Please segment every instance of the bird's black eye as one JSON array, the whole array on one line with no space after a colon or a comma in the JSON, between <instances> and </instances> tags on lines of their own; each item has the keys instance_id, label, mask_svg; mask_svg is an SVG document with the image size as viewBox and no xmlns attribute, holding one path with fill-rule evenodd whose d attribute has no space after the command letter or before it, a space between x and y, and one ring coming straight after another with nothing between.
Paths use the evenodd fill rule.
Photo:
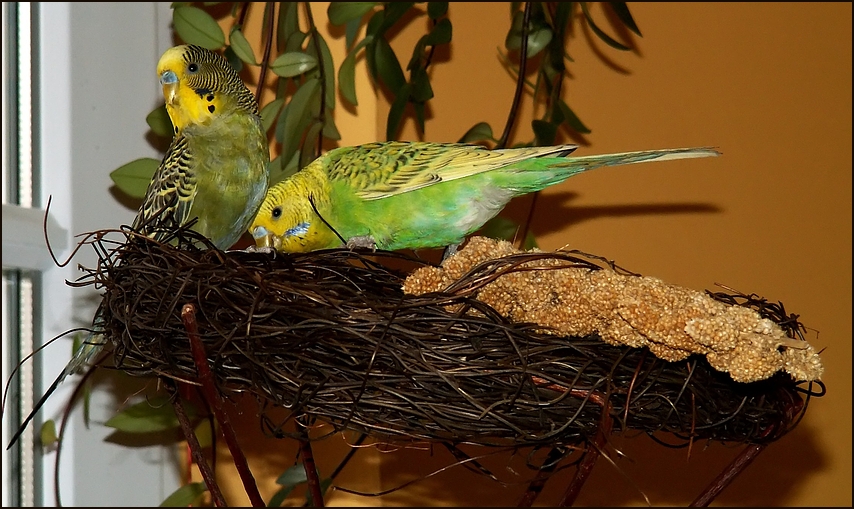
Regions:
<instances>
[{"instance_id":1,"label":"bird's black eye","mask_svg":"<svg viewBox=\"0 0 854 509\"><path fill-rule=\"evenodd\" d=\"M198 72L199 68L198 64L196 63L190 63L188 66L188 70L190 73L194 73Z\"/></svg>"},{"instance_id":2,"label":"bird's black eye","mask_svg":"<svg viewBox=\"0 0 854 509\"><path fill-rule=\"evenodd\" d=\"M274 219L278 219L282 214L282 208L280 207L275 207L272 211L272 216Z\"/></svg>"}]
</instances>

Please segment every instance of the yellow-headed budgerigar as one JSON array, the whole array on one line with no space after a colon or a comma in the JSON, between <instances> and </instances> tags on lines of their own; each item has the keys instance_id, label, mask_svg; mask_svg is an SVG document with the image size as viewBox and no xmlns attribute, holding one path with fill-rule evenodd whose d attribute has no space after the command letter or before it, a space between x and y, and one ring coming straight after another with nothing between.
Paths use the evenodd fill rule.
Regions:
<instances>
[{"instance_id":1,"label":"yellow-headed budgerigar","mask_svg":"<svg viewBox=\"0 0 854 509\"><path fill-rule=\"evenodd\" d=\"M132 226L134 230L157 240L166 240L170 229L196 220L191 228L209 238L214 246L223 250L231 247L246 230L261 204L269 185L268 163L269 151L267 139L263 129L256 100L227 60L218 54L198 46L184 45L171 48L163 54L157 66L157 74L174 129L174 137L161 163L153 176ZM56 380L36 405L10 443L10 447L45 401L66 376L87 366L102 349L107 339L96 331L102 329L99 311L93 323L94 331L81 346Z\"/></svg>"},{"instance_id":2,"label":"yellow-headed budgerigar","mask_svg":"<svg viewBox=\"0 0 854 509\"><path fill-rule=\"evenodd\" d=\"M323 155L289 178L271 187L250 229L258 247L285 252L304 252L347 245L391 250L454 246L500 212L511 199L561 182L572 176L591 169L650 161L717 156L718 152L709 148L664 149L577 157L566 157L578 147L569 145L491 150L477 145L395 141L336 148Z\"/></svg>"}]
</instances>

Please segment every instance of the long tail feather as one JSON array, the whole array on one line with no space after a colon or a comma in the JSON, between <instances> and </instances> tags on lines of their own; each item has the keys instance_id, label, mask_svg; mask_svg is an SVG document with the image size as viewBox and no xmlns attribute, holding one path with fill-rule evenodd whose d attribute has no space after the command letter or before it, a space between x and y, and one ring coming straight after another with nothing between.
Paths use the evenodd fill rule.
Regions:
<instances>
[{"instance_id":1,"label":"long tail feather","mask_svg":"<svg viewBox=\"0 0 854 509\"><path fill-rule=\"evenodd\" d=\"M556 167L568 167L580 172L606 166L611 166L631 164L656 160L660 161L693 158L714 157L722 154L709 146L701 148L688 148L649 150L610 154L575 157L567 158L565 162L552 165Z\"/></svg>"}]
</instances>

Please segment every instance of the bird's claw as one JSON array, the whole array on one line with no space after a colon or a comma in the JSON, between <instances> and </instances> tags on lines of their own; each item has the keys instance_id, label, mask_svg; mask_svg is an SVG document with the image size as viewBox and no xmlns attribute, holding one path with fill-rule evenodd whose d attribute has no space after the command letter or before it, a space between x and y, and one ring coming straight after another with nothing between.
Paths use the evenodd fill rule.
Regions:
<instances>
[{"instance_id":1,"label":"bird's claw","mask_svg":"<svg viewBox=\"0 0 854 509\"><path fill-rule=\"evenodd\" d=\"M251 245L242 250L243 252L252 253L261 253L272 254L273 258L275 258L277 252L275 248L270 246L255 246Z\"/></svg>"},{"instance_id":2,"label":"bird's claw","mask_svg":"<svg viewBox=\"0 0 854 509\"><path fill-rule=\"evenodd\" d=\"M351 237L346 243L346 247L350 249L359 248L367 248L372 251L376 251L377 246L375 241L373 237L369 235L361 236Z\"/></svg>"}]
</instances>

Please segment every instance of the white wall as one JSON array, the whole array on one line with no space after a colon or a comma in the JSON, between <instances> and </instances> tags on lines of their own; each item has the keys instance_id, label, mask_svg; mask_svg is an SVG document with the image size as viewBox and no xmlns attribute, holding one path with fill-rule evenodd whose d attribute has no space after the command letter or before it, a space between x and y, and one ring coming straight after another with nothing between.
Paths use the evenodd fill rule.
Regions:
<instances>
[{"instance_id":1,"label":"white wall","mask_svg":"<svg viewBox=\"0 0 854 509\"><path fill-rule=\"evenodd\" d=\"M44 119L41 132L42 207L52 194L51 212L70 236L131 223L136 212L120 204L111 193L110 171L138 157L162 157L147 141L145 117L162 99L154 68L161 53L173 43L170 39L171 10L168 3L74 3L40 3L41 64L40 108ZM101 424L125 401L117 401L112 384L101 384L92 397L90 429L85 428L78 405L63 444L60 480L63 506L158 506L179 484L178 468L171 449L155 445L130 447L105 441L111 430ZM69 328L89 325L99 298L93 288L73 289L64 283L82 275L76 265L96 266L96 255L91 248L83 248L66 268L53 268L44 272L43 336L46 340ZM62 339L44 351L41 385L46 388L70 357L71 340ZM42 419L57 418L77 378L69 378L43 411ZM53 452L44 456L42 504L53 505ZM57 254L61 261L71 250ZM76 239L69 238L68 246L76 245Z\"/></svg>"}]
</instances>

